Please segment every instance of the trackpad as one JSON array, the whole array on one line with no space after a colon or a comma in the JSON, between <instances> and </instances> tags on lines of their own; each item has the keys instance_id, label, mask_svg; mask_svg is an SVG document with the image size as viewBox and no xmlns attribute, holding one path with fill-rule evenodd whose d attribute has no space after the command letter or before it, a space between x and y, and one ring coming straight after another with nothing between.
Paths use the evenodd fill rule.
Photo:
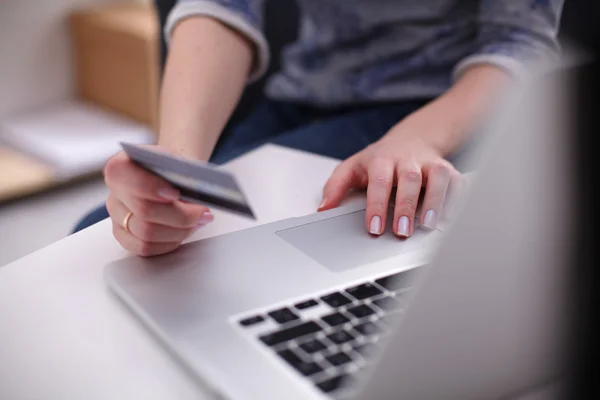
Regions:
<instances>
[{"instance_id":1,"label":"trackpad","mask_svg":"<svg viewBox=\"0 0 600 400\"><path fill-rule=\"evenodd\" d=\"M430 243L429 238L434 232L421 229L417 229L410 239L400 239L392 233L392 227L393 211L388 213L385 233L377 238L367 232L365 226L365 210L354 212L276 232L278 236L320 264L336 272L340 272L409 252L422 249Z\"/></svg>"}]
</instances>

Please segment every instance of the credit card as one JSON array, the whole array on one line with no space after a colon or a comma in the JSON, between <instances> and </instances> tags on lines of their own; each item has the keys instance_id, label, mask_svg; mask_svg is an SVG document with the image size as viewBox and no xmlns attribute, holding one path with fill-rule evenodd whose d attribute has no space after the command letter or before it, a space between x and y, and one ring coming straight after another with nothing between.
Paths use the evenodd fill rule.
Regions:
<instances>
[{"instance_id":1,"label":"credit card","mask_svg":"<svg viewBox=\"0 0 600 400\"><path fill-rule=\"evenodd\" d=\"M215 165L191 160L176 156L150 148L128 143L120 143L123 149L132 161L146 170L162 178L180 191L180 199L188 202L195 203L244 216L252 219L256 219L255 215L235 177L229 172L219 169Z\"/></svg>"}]
</instances>

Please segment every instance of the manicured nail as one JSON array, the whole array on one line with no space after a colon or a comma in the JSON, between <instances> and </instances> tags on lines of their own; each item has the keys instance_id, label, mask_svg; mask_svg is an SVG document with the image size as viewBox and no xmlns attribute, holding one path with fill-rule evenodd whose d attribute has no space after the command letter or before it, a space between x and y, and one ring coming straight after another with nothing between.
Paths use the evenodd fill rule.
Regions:
<instances>
[{"instance_id":1,"label":"manicured nail","mask_svg":"<svg viewBox=\"0 0 600 400\"><path fill-rule=\"evenodd\" d=\"M160 197L170 200L175 200L179 197L179 193L176 189L172 188L161 188L163 189L159 189L158 194Z\"/></svg>"},{"instance_id":2,"label":"manicured nail","mask_svg":"<svg viewBox=\"0 0 600 400\"><path fill-rule=\"evenodd\" d=\"M422 224L423 227L430 229L435 229L437 224L437 215L436 213L432 208L425 213L424 220Z\"/></svg>"},{"instance_id":3,"label":"manicured nail","mask_svg":"<svg viewBox=\"0 0 600 400\"><path fill-rule=\"evenodd\" d=\"M399 219L398 224L398 235L400 236L407 237L409 236L409 232L410 222L408 217L407 216L403 216Z\"/></svg>"},{"instance_id":4,"label":"manicured nail","mask_svg":"<svg viewBox=\"0 0 600 400\"><path fill-rule=\"evenodd\" d=\"M214 219L214 217L212 213L208 211L204 213L203 214L199 219L196 226L199 228L204 226L213 221Z\"/></svg>"},{"instance_id":5,"label":"manicured nail","mask_svg":"<svg viewBox=\"0 0 600 400\"><path fill-rule=\"evenodd\" d=\"M324 198L318 207L319 210L323 208L324 207L326 203L326 199Z\"/></svg>"},{"instance_id":6,"label":"manicured nail","mask_svg":"<svg viewBox=\"0 0 600 400\"><path fill-rule=\"evenodd\" d=\"M381 234L381 219L380 217L376 215L371 218L369 229L369 232L374 235L378 235Z\"/></svg>"}]
</instances>

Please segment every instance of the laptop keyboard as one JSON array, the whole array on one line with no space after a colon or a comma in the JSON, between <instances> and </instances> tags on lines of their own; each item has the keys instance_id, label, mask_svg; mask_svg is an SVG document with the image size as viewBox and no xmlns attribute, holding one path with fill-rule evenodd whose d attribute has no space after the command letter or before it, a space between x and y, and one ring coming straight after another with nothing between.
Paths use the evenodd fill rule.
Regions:
<instances>
[{"instance_id":1,"label":"laptop keyboard","mask_svg":"<svg viewBox=\"0 0 600 400\"><path fill-rule=\"evenodd\" d=\"M271 310L263 314L251 315L239 321L240 326L250 329L257 327L269 320L273 321L278 328L257 334L257 338L282 360L304 377L311 380L322 392L335 396L351 386L352 376L366 366L369 360L369 355L378 341L389 332L387 320L390 316L403 310L407 293L412 284L417 269L412 269L355 285L314 298L309 298L291 305Z\"/></svg>"}]
</instances>

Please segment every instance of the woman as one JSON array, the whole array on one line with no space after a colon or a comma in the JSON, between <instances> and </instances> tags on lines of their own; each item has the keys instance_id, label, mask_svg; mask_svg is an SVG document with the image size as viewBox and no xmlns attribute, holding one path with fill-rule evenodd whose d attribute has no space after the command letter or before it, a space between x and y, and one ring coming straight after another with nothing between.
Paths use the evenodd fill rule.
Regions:
<instances>
[{"instance_id":1,"label":"woman","mask_svg":"<svg viewBox=\"0 0 600 400\"><path fill-rule=\"evenodd\" d=\"M158 148L178 155L220 163L260 145L269 142L344 159L326 183L319 211L337 206L351 188L367 188L366 229L375 236L383 234L390 196L395 192L393 232L400 237L410 237L418 221L424 228L435 229L448 192L459 183L460 175L448 158L460 149L506 85L530 72L534 66L554 59L558 53L557 33L563 0L298 0L301 17L299 39L284 51L281 70L270 79L265 90L265 98L247 119L233 129L226 142L213 154L214 147L247 82L259 78L269 63L269 49L261 30L261 0L180 0L168 18L165 34L170 48L162 86ZM79 229L108 215L112 218L114 236L124 248L144 257L174 251L189 234L214 220L208 208L179 201L177 190L132 164L121 152L105 166L105 180L111 192L105 207L81 223ZM415 215L422 187L424 192L420 215Z\"/></svg>"}]
</instances>

